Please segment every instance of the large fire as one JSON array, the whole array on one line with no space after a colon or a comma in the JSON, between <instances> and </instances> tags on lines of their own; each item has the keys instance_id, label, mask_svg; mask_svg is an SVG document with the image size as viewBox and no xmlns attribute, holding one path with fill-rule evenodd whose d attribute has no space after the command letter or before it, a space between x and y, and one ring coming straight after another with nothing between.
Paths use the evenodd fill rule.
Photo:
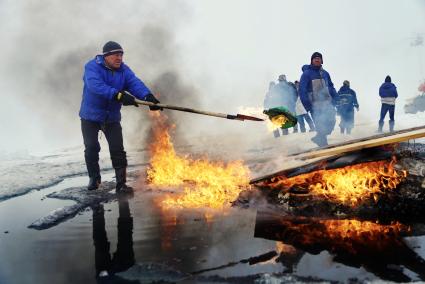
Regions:
<instances>
[{"instance_id":1,"label":"large fire","mask_svg":"<svg viewBox=\"0 0 425 284\"><path fill-rule=\"evenodd\" d=\"M177 154L172 143L165 117L162 115L155 118L156 127L154 127L154 141L150 146L151 159L150 160L150 166L147 171L148 178L148 182L154 185L161 186L183 186L183 193L176 196L168 195L162 202L163 208L201 208L205 207L218 209L229 206L232 201L236 200L240 192L245 189L249 188L249 169L240 161L236 161L227 163L221 162L213 162L209 161L205 158L199 159L193 159L188 156L182 156Z\"/></svg>"},{"instance_id":2,"label":"large fire","mask_svg":"<svg viewBox=\"0 0 425 284\"><path fill-rule=\"evenodd\" d=\"M387 190L393 190L407 175L407 171L396 171L394 167L395 159L389 161L381 161L364 163L331 170L320 170L310 173L304 174L289 178L281 177L277 177L269 183L259 185L279 189L287 189L293 187L307 189L310 194L324 197L331 200L335 200L343 204L355 206L359 204L363 199L372 197L376 200L377 194L385 192Z\"/></svg>"}]
</instances>

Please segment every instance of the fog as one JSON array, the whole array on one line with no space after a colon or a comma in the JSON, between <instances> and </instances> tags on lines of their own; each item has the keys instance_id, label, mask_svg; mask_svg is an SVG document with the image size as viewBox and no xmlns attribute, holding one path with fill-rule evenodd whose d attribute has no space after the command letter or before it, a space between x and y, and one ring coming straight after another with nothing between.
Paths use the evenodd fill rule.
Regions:
<instances>
[{"instance_id":1,"label":"fog","mask_svg":"<svg viewBox=\"0 0 425 284\"><path fill-rule=\"evenodd\" d=\"M0 88L2 101L0 105L0 152L23 151L48 151L82 144L78 114L81 98L83 65L98 53L107 40L119 41L125 51L124 60L146 84L158 94L161 102L212 111L235 114L239 107L261 107L270 81L276 80L279 74L286 74L289 81L299 80L302 65L309 63L311 54L316 50L323 54L324 68L329 72L337 90L347 78L357 93L360 109L357 117L359 121L378 121L380 105L378 90L386 75L390 75L400 94L396 106L396 117L401 114L405 99L419 94L417 88L425 78L425 44L415 44L415 40L425 36L425 0L398 1L394 0L358 1L339 0L309 1L305 0L283 1L225 0L203 1L186 0L170 1L64 1L42 0L38 1L0 0L0 29L2 56ZM164 110L176 127L176 133L182 140L196 143L211 137L234 143L235 136L245 143L262 140L263 136L272 139L272 135L268 134L263 123L234 121ZM123 107L122 112L127 147L143 147L150 126L147 107Z\"/></svg>"}]
</instances>

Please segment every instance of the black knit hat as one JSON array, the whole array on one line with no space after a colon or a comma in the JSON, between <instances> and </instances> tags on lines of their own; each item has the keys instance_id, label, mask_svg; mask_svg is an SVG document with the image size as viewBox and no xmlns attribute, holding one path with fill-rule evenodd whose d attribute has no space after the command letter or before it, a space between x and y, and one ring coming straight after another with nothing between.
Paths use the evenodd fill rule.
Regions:
<instances>
[{"instance_id":1,"label":"black knit hat","mask_svg":"<svg viewBox=\"0 0 425 284\"><path fill-rule=\"evenodd\" d=\"M124 53L122 48L121 45L116 42L112 41L108 41L103 47L103 55L106 56L118 53Z\"/></svg>"},{"instance_id":2,"label":"black knit hat","mask_svg":"<svg viewBox=\"0 0 425 284\"><path fill-rule=\"evenodd\" d=\"M319 57L321 60L323 65L323 59L322 54L318 52L314 52L311 57L311 62L314 58Z\"/></svg>"},{"instance_id":3,"label":"black knit hat","mask_svg":"<svg viewBox=\"0 0 425 284\"><path fill-rule=\"evenodd\" d=\"M391 82L391 78L388 74L385 79L385 82Z\"/></svg>"}]
</instances>

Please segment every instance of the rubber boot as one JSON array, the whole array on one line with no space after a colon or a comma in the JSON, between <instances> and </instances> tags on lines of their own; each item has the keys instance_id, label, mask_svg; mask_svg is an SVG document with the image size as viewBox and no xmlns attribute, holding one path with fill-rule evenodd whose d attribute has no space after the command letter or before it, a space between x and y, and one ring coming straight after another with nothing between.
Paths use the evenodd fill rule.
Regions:
<instances>
[{"instance_id":1,"label":"rubber boot","mask_svg":"<svg viewBox=\"0 0 425 284\"><path fill-rule=\"evenodd\" d=\"M87 188L89 191L98 189L101 182L101 177L99 176L93 176L95 177L90 177L89 179L89 183Z\"/></svg>"},{"instance_id":2,"label":"rubber boot","mask_svg":"<svg viewBox=\"0 0 425 284\"><path fill-rule=\"evenodd\" d=\"M390 132L394 132L394 128L395 122L394 120L390 120L389 123L389 130Z\"/></svg>"},{"instance_id":3,"label":"rubber boot","mask_svg":"<svg viewBox=\"0 0 425 284\"><path fill-rule=\"evenodd\" d=\"M128 193L133 192L133 188L129 186L126 185L126 167L121 167L123 168L117 168L115 169L116 177L116 192L119 193L119 192Z\"/></svg>"},{"instance_id":4,"label":"rubber boot","mask_svg":"<svg viewBox=\"0 0 425 284\"><path fill-rule=\"evenodd\" d=\"M379 133L382 133L383 132L382 128L383 130L384 121L379 121L378 130Z\"/></svg>"}]
</instances>

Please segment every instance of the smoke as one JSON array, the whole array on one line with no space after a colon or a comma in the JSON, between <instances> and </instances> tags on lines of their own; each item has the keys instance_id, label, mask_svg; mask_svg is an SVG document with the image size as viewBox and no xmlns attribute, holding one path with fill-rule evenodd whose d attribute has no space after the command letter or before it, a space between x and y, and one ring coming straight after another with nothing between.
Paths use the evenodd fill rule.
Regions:
<instances>
[{"instance_id":1,"label":"smoke","mask_svg":"<svg viewBox=\"0 0 425 284\"><path fill-rule=\"evenodd\" d=\"M407 71L418 74L418 59L423 61L422 46L411 47L405 34L419 33L423 30L425 15L422 2L418 0L401 7L397 1L380 0L372 4L363 0L348 3L334 0L326 1L312 10L308 1L270 1L266 4L259 1L178 1L130 0L120 3L116 1L20 1L2 0L0 13L3 62L0 66L1 88L7 99L0 107L0 133L7 133L1 143L2 148L22 146L41 147L61 147L82 144L78 114L81 98L83 65L96 55L107 40L115 40L125 48L124 62L158 95L162 103L232 114L240 107L258 107L262 105L269 81L284 73L290 81L298 80L301 74L300 66L309 62L312 51L320 51L324 54L325 69L329 71L336 86L349 79L362 107L357 118L377 122L380 103L377 91L386 74L391 74L398 88L400 101L416 92L418 79ZM262 143L263 138L273 139L262 123L233 121L165 110L163 111L176 126L176 134L181 142L210 143L212 137L223 144L232 141L240 149L240 144ZM147 107L123 107L123 126L126 146L142 147L150 127ZM383 4L388 18L399 18L399 22L376 22L376 15L382 12ZM320 32L316 29L318 17L323 20ZM362 22L355 16L360 13L364 16Z\"/></svg>"},{"instance_id":2,"label":"smoke","mask_svg":"<svg viewBox=\"0 0 425 284\"><path fill-rule=\"evenodd\" d=\"M16 3L2 1L2 11L14 11L9 15L3 15L2 22L6 22L6 28L0 29L5 42L4 50L6 63L1 66L0 74L8 80L3 82L5 89L19 105L22 115L9 123L28 126L16 128L11 136L26 136L18 132L28 132L29 127L39 134L39 139L34 139L30 148L52 145L56 146L81 144L81 137L78 113L80 104L83 84L82 80L84 64L100 52L104 43L109 40L114 40L120 43L125 51L124 61L159 97L165 103L178 102L182 104L189 102L194 107L198 105L195 88L182 80L179 60L181 56L175 37L182 24L190 19L190 12L182 1L176 1L160 4L154 1L128 1L119 4L115 1L105 1L88 3L84 1L62 2L44 0L40 2ZM128 137L126 144L137 147L144 140L148 109L144 107L132 111L127 107L122 109L124 134ZM186 119L170 115L175 122ZM14 21L17 17L21 21Z\"/></svg>"}]
</instances>

